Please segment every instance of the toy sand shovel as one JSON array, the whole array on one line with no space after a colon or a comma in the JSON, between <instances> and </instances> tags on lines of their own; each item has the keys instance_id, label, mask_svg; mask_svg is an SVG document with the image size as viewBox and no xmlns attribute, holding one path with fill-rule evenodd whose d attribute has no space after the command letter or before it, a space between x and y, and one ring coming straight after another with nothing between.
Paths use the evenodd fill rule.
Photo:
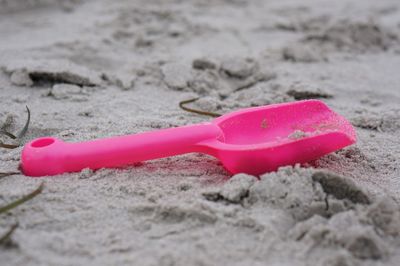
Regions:
<instances>
[{"instance_id":1,"label":"toy sand shovel","mask_svg":"<svg viewBox=\"0 0 400 266\"><path fill-rule=\"evenodd\" d=\"M219 159L228 171L233 174L241 172L256 175L275 170L281 166L307 162L354 143L356 139L355 131L348 121L328 108L323 102L316 100L306 100L244 109L221 116L210 122L149 132L77 143L67 143L52 137L47 137L36 139L25 145L22 154L22 171L29 176L45 176L80 171L85 168L93 169L119 167L137 162L194 152L209 154Z\"/></svg>"}]
</instances>

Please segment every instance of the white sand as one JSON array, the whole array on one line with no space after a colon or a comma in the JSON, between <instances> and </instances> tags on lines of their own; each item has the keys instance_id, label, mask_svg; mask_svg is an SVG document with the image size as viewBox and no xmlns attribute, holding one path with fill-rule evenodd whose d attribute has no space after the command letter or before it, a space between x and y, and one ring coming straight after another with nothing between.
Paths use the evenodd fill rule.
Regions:
<instances>
[{"instance_id":1,"label":"white sand","mask_svg":"<svg viewBox=\"0 0 400 266\"><path fill-rule=\"evenodd\" d=\"M201 0L189 1L111 1L0 0L0 126L12 132L18 132L26 120L25 104L32 110L31 126L23 142L40 136L51 135L71 142L116 135L120 135L205 121L211 118L185 112L178 107L179 101L195 97L202 97L194 106L207 111L223 113L240 108L307 98L320 98L335 110L348 118L356 128L359 139L356 145L327 156L313 163L311 168L286 168L262 176L261 180L242 174L231 179L218 161L208 156L192 154L143 163L126 169L108 169L34 179L21 175L0 178L0 206L21 197L45 181L45 190L33 200L0 217L0 236L18 220L19 224L7 247L0 247L0 265L398 265L400 258L400 118L400 3L396 0L368 1L290 1ZM0 172L17 171L21 148L13 150L0 149Z\"/></svg>"}]
</instances>

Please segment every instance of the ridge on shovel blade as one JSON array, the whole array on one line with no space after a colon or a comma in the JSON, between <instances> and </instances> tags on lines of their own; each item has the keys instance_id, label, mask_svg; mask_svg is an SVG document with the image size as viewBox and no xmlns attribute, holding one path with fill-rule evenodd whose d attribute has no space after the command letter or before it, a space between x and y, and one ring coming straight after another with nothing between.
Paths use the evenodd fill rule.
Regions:
<instances>
[{"instance_id":1,"label":"ridge on shovel blade","mask_svg":"<svg viewBox=\"0 0 400 266\"><path fill-rule=\"evenodd\" d=\"M307 162L354 143L356 139L355 131L347 120L333 111L321 101L315 100L306 100L244 109L224 115L210 122L123 136L95 140L77 143L67 143L52 137L47 137L36 139L25 145L21 157L23 173L30 176L43 176L80 171L85 168L96 169L107 167L117 167L138 162L193 152L206 153L219 159L228 171L234 174L242 172L255 175L275 170L281 166Z\"/></svg>"}]
</instances>

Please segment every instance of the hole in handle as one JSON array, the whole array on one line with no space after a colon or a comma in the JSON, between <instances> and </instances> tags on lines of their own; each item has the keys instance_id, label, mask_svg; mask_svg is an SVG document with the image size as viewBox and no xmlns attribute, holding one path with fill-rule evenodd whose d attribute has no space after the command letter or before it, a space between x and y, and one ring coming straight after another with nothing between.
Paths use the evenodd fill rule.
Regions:
<instances>
[{"instance_id":1,"label":"hole in handle","mask_svg":"<svg viewBox=\"0 0 400 266\"><path fill-rule=\"evenodd\" d=\"M54 143L55 141L55 139L53 138L42 138L40 139L39 139L31 143L31 146L35 148L40 148L48 146Z\"/></svg>"}]
</instances>

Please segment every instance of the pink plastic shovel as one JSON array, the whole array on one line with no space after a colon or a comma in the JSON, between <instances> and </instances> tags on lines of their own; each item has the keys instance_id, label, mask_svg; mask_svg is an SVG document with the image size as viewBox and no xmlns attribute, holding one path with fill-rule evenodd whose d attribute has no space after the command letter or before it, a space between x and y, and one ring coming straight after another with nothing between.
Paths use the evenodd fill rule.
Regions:
<instances>
[{"instance_id":1,"label":"pink plastic shovel","mask_svg":"<svg viewBox=\"0 0 400 266\"><path fill-rule=\"evenodd\" d=\"M52 137L46 137L33 140L24 147L22 154L22 168L24 173L29 176L44 176L79 171L85 168L97 169L107 167L116 167L143 161L187 153L194 152L206 153L220 159L227 170L234 174L242 172L255 175L275 170L281 166L307 162L356 142L355 131L348 121L328 108L323 102L315 100L307 100L295 102L271 105L245 109L224 115L210 122L131 135L96 140L78 143L67 143Z\"/></svg>"}]
</instances>

